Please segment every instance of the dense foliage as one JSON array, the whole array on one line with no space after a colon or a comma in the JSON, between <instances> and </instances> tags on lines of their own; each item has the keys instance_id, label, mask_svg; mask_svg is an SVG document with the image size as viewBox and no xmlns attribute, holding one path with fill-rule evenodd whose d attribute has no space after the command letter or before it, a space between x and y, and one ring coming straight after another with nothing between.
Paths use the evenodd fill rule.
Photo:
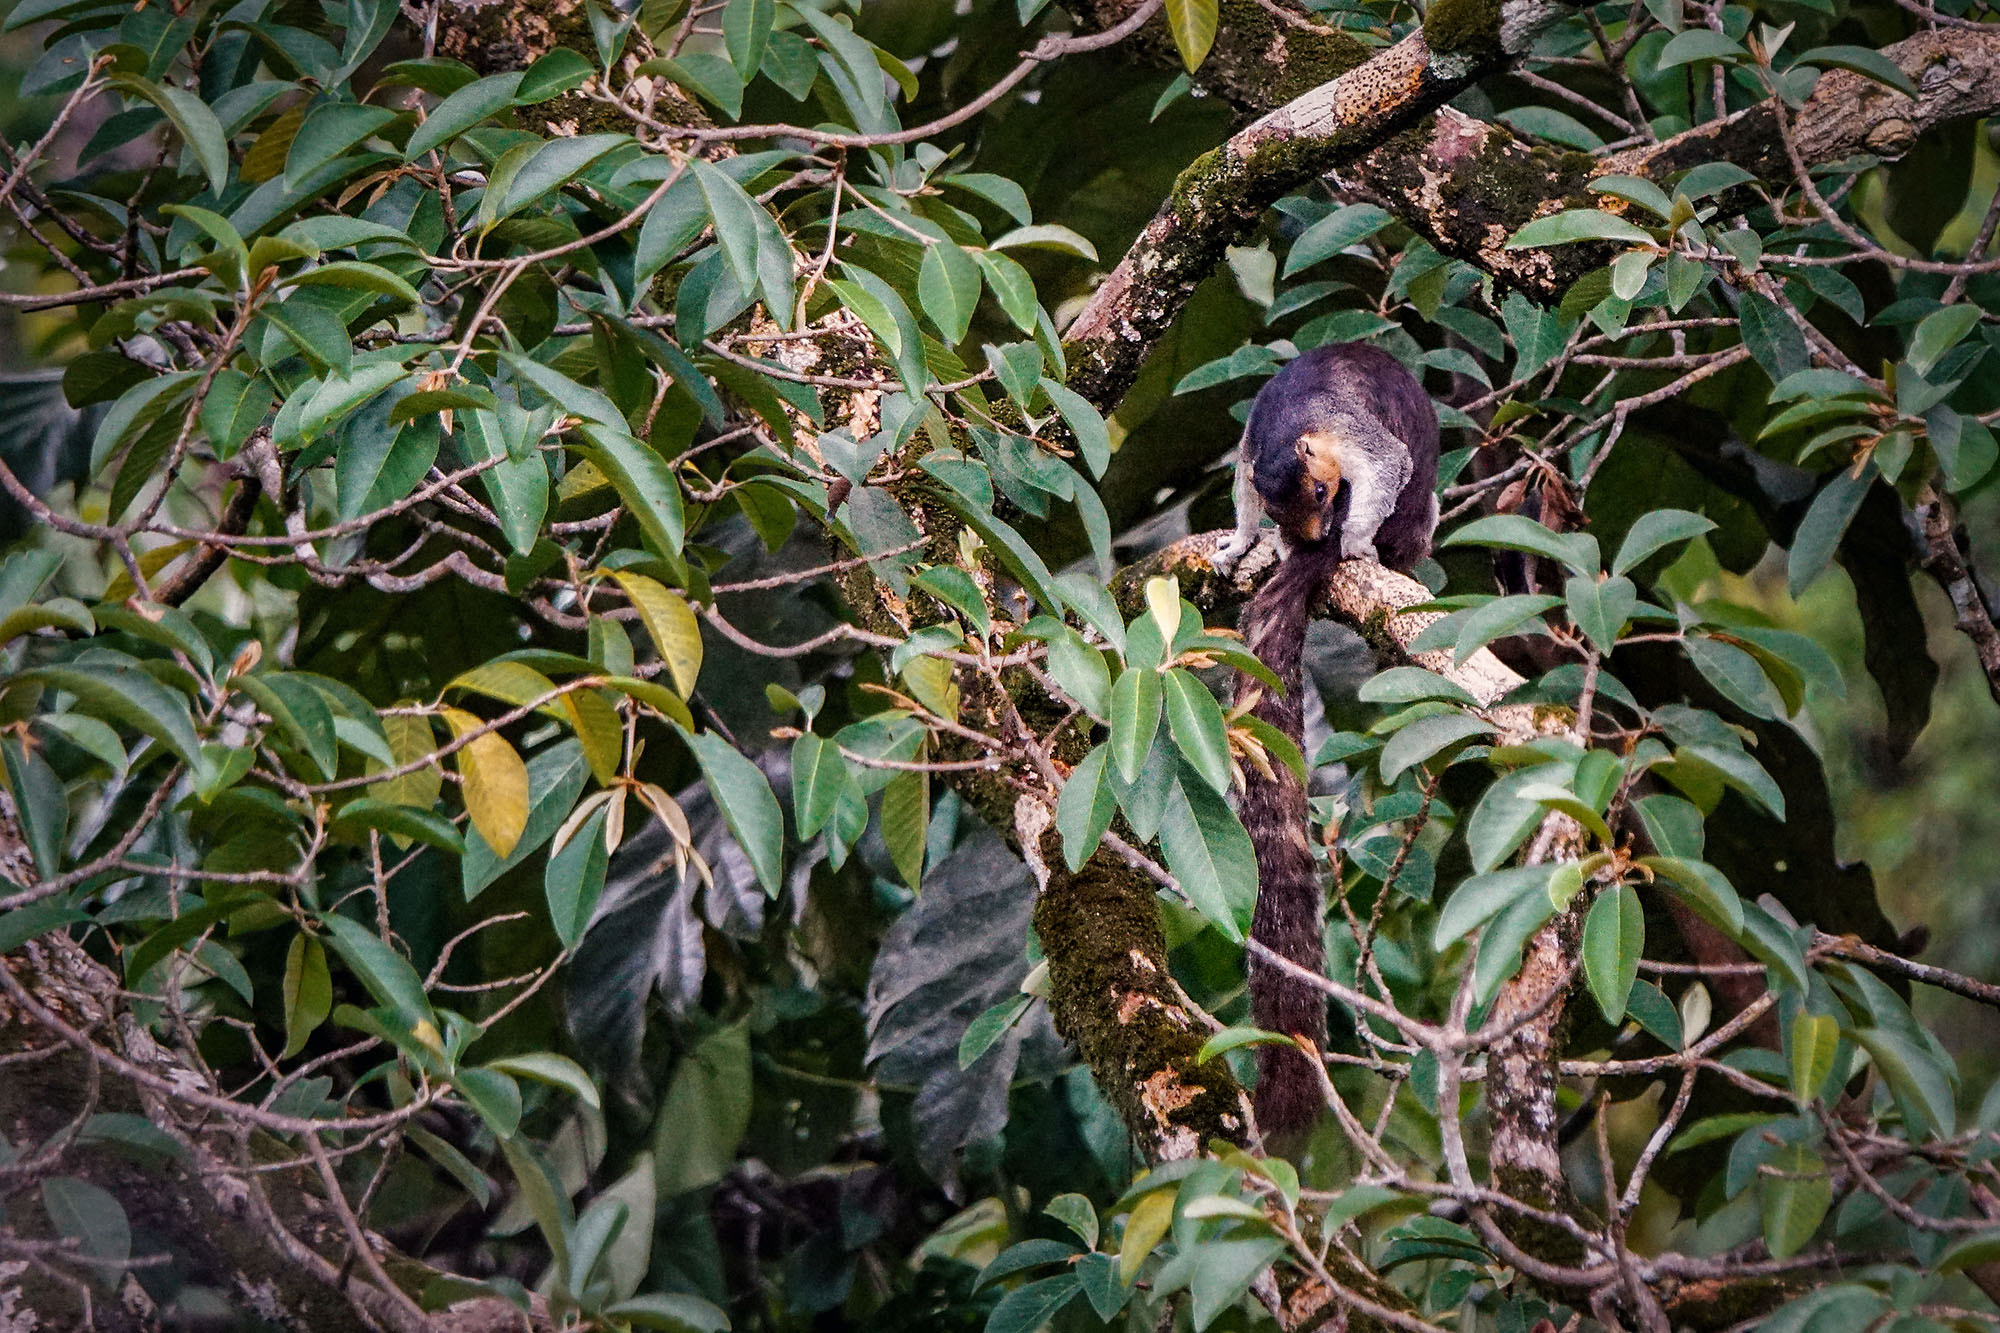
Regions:
<instances>
[{"instance_id":1,"label":"dense foliage","mask_svg":"<svg viewBox=\"0 0 2000 1333\"><path fill-rule=\"evenodd\" d=\"M548 1328L1309 1328L1336 1317L1374 1329L1970 1327L2000 1320L2000 1091L1911 1010L1913 986L2000 1004L2000 990L1920 962L1849 851L1806 706L1879 691L1888 764L1923 732L1938 671L1917 590L1935 584L1997 698L2000 640L1958 508L1993 478L2000 403L1996 159L1983 117L2000 107L2000 25L1960 0L1663 0L1571 6L1463 0L1021 0L711 3L20 0L0 202L9 210L0 507L0 1325L422 1327L453 1302L496 1297ZM1229 699L1241 587L1208 565L1249 397L1301 348L1369 339L1421 374L1446 423L1440 550L1409 579L1348 565L1316 630L1303 746ZM1247 767L1308 773L1328 889L1328 1114L1305 1143L1264 1144L1238 1095L1255 1062L1243 977L1257 862L1231 801ZM1853 604L1800 623L1789 600L1845 578Z\"/></svg>"}]
</instances>

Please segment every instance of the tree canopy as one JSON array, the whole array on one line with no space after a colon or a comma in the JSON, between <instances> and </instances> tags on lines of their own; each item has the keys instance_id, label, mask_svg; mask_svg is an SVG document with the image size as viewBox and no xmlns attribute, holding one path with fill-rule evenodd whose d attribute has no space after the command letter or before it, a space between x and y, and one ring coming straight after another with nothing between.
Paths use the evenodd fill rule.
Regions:
<instances>
[{"instance_id":1,"label":"tree canopy","mask_svg":"<svg viewBox=\"0 0 2000 1333\"><path fill-rule=\"evenodd\" d=\"M1932 904L1985 878L2000 650L1987 580L2000 392L1999 22L1982 0L644 0L16 1L4 20L0 426L0 1328L1242 1329L1494 1332L1991 1328L2000 1318L2000 1092L1993 1037L1934 997L2000 1008L1990 922ZM1217 572L1239 426L1259 385L1301 350L1375 343L1419 375L1445 423L1438 550L1409 576L1348 561L1314 610L1302 744L1250 715L1228 677L1265 674L1234 626L1276 548ZM1286 766L1311 784L1309 845L1327 883L1325 1114L1297 1143L1263 1137L1244 1094L1261 1044L1243 989L1257 860L1233 801L1246 773ZM1889 838L1950 844L1934 883L1891 872ZM1905 764L1923 746L1949 756L1933 786ZM1890 816L1901 784L1946 813Z\"/></svg>"}]
</instances>

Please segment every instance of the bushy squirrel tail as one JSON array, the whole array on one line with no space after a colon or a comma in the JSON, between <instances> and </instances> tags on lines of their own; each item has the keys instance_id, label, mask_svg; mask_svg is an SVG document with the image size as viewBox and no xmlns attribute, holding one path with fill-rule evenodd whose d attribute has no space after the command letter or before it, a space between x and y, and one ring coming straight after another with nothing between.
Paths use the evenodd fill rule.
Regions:
<instances>
[{"instance_id":1,"label":"bushy squirrel tail","mask_svg":"<svg viewBox=\"0 0 2000 1333\"><path fill-rule=\"evenodd\" d=\"M1319 868L1308 838L1307 793L1297 774L1281 762L1272 762L1270 776L1249 768L1239 813L1256 851L1259 879L1251 938L1300 967L1319 975L1324 966ZM1241 619L1247 646L1284 685L1281 694L1248 675L1237 675L1237 699L1251 689L1260 692L1252 713L1298 743L1303 735L1302 655L1310 614L1339 558L1337 539L1296 546L1252 598ZM1285 1133L1311 1125L1325 1108L1320 1076L1306 1055L1289 1046L1259 1047L1259 1075L1253 1103L1262 1133ZM1253 955L1248 966L1254 1024L1266 1030L1305 1038L1318 1050L1326 1039L1326 1002L1323 992Z\"/></svg>"}]
</instances>

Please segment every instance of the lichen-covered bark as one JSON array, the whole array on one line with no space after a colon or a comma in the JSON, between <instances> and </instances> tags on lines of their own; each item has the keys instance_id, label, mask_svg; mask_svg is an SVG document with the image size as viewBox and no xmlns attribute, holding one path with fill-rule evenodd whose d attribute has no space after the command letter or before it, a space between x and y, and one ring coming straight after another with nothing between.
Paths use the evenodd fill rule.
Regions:
<instances>
[{"instance_id":1,"label":"lichen-covered bark","mask_svg":"<svg viewBox=\"0 0 2000 1333\"><path fill-rule=\"evenodd\" d=\"M1298 13L1279 14L1254 0L1222 0L1216 38L1197 75L1201 85L1235 88L1257 103L1259 112L1280 106L1362 64L1370 49L1349 35ZM1180 66L1181 58L1163 13L1141 29L1124 48L1162 65ZM1067 6L1087 30L1101 31L1116 26L1135 12L1143 0L1073 0Z\"/></svg>"},{"instance_id":2,"label":"lichen-covered bark","mask_svg":"<svg viewBox=\"0 0 2000 1333\"><path fill-rule=\"evenodd\" d=\"M1667 187L1674 176L1703 161L1728 161L1769 182L1791 176L1772 107L1765 103L1655 145L1644 145L1601 159L1529 143L1504 125L1480 120L1448 108L1391 137L1342 169L1342 179L1392 210L1442 252L1468 261L1540 301L1555 302L1582 275L1601 267L1618 251L1613 245L1577 244L1546 250L1506 250L1505 240L1534 216L1572 207L1624 208L1620 200L1588 191L1592 176L1634 174ZM1883 50L1920 88L1916 100L1857 74L1835 70L1822 77L1805 109L1794 114L1796 140L1807 163L1829 162L1861 152L1899 158L1932 126L2000 110L2000 31L1949 30L1920 33ZM1293 82L1261 64L1259 36L1224 26L1196 81L1246 115L1263 115L1287 101L1276 93ZM1426 13L1427 38L1479 46L1493 10L1492 0L1449 0ZM1294 32L1285 53L1316 70L1324 67L1334 35ZM1102 21L1128 13L1136 0L1099 0L1090 7ZM1176 58L1170 49L1153 52L1162 62Z\"/></svg>"},{"instance_id":3,"label":"lichen-covered bark","mask_svg":"<svg viewBox=\"0 0 2000 1333\"><path fill-rule=\"evenodd\" d=\"M1488 1021L1515 1025L1487 1053L1485 1091L1491 1129L1488 1156L1493 1187L1506 1195L1547 1211L1568 1212L1571 1204L1560 1158L1557 1059L1568 1017L1567 1000L1588 897L1581 897L1534 936L1525 950L1521 969L1497 994ZM1582 1250L1570 1233L1509 1210L1499 1210L1494 1219L1523 1250L1553 1264L1575 1264Z\"/></svg>"},{"instance_id":4,"label":"lichen-covered bark","mask_svg":"<svg viewBox=\"0 0 2000 1333\"><path fill-rule=\"evenodd\" d=\"M1105 411L1113 408L1134 380L1152 346L1176 318L1200 281L1214 269L1226 248L1244 236L1271 203L1315 176L1353 161L1447 101L1503 61L1507 27L1502 15L1523 7L1541 9L1530 0L1492 6L1490 27L1479 30L1468 15L1443 29L1458 46L1434 50L1418 32L1337 77L1270 112L1183 171L1171 194L1066 333L1071 387Z\"/></svg>"},{"instance_id":5,"label":"lichen-covered bark","mask_svg":"<svg viewBox=\"0 0 2000 1333\"><path fill-rule=\"evenodd\" d=\"M1222 1059L1196 1062L1205 1034L1186 1009L1170 973L1154 883L1101 848L1073 875L1061 860L1060 840L1050 834L1042 836L1034 926L1049 961L1051 1015L1060 1034L1077 1045L1099 1088L1118 1111L1146 1157L1155 1161L1183 1159L1201 1152L1212 1139L1242 1144L1246 1130L1243 1091Z\"/></svg>"}]
</instances>

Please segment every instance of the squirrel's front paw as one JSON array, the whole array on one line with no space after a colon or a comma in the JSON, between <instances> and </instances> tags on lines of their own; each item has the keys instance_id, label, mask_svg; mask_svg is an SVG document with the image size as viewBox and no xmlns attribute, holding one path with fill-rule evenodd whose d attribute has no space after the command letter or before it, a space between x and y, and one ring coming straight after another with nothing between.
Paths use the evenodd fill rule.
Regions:
<instances>
[{"instance_id":1,"label":"squirrel's front paw","mask_svg":"<svg viewBox=\"0 0 2000 1333\"><path fill-rule=\"evenodd\" d=\"M1232 573L1237 565L1256 543L1256 534L1235 531L1220 539L1209 561L1218 572L1226 577Z\"/></svg>"},{"instance_id":2,"label":"squirrel's front paw","mask_svg":"<svg viewBox=\"0 0 2000 1333\"><path fill-rule=\"evenodd\" d=\"M1375 543L1368 539L1357 539L1350 534L1344 534L1341 551L1343 560L1364 560L1379 564L1380 560Z\"/></svg>"}]
</instances>

